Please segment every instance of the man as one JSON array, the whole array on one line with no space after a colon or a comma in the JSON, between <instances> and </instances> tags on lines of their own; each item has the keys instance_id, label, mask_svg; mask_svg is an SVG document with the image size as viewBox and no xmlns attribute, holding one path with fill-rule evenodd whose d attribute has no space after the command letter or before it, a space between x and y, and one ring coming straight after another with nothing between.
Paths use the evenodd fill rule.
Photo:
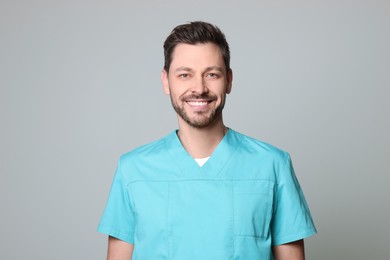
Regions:
<instances>
[{"instance_id":1,"label":"man","mask_svg":"<svg viewBox=\"0 0 390 260\"><path fill-rule=\"evenodd\" d=\"M165 259L196 260L255 259L304 259L303 239L316 233L308 208L294 173L289 155L270 145L243 135L226 127L223 122L222 112L227 94L231 92L233 75L230 66L230 51L224 35L216 26L202 22L193 22L175 27L164 43L165 62L161 77L164 91L169 97L178 117L179 129L160 140L136 149L122 156L119 162L107 204L98 231L109 235L108 256L110 260L139 259L144 260Z\"/></svg>"}]
</instances>

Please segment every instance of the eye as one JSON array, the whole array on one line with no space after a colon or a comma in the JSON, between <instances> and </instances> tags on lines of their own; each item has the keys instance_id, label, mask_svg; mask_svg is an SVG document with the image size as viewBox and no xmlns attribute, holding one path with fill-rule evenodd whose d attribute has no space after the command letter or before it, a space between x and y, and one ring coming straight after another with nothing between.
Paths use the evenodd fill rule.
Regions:
<instances>
[{"instance_id":1,"label":"eye","mask_svg":"<svg viewBox=\"0 0 390 260\"><path fill-rule=\"evenodd\" d=\"M217 78L220 76L216 73L208 73L207 76L209 78Z\"/></svg>"},{"instance_id":2,"label":"eye","mask_svg":"<svg viewBox=\"0 0 390 260\"><path fill-rule=\"evenodd\" d=\"M189 78L190 75L187 73L183 73L178 75L179 78L183 78L184 79Z\"/></svg>"}]
</instances>

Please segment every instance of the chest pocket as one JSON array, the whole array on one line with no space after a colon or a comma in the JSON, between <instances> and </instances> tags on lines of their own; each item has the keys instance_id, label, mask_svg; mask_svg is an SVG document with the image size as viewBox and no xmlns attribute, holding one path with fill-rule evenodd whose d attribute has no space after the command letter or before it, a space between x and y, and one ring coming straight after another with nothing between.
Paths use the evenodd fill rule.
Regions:
<instances>
[{"instance_id":1,"label":"chest pocket","mask_svg":"<svg viewBox=\"0 0 390 260\"><path fill-rule=\"evenodd\" d=\"M267 238L269 234L270 224L272 216L273 198L273 190L274 184L272 181L262 180L242 180L234 182L233 190L234 208L234 235L239 236L249 236L263 238Z\"/></svg>"}]
</instances>

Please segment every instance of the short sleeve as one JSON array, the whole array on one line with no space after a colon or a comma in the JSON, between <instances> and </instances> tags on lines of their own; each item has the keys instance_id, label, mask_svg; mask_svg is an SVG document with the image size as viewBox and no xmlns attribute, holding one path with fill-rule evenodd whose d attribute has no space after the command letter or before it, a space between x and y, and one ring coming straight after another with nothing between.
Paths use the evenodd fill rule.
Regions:
<instances>
[{"instance_id":1,"label":"short sleeve","mask_svg":"<svg viewBox=\"0 0 390 260\"><path fill-rule=\"evenodd\" d=\"M315 227L307 204L297 179L295 175L291 160L289 155L287 155L285 163L277 175L277 182L273 215L271 226L272 240L273 246L284 244L309 237L317 232Z\"/></svg>"},{"instance_id":2,"label":"short sleeve","mask_svg":"<svg viewBox=\"0 0 390 260\"><path fill-rule=\"evenodd\" d=\"M132 244L134 243L134 213L131 206L129 194L127 187L127 184L124 178L122 170L120 161L119 161L111 188L108 200L100 222L97 231L119 239Z\"/></svg>"}]
</instances>

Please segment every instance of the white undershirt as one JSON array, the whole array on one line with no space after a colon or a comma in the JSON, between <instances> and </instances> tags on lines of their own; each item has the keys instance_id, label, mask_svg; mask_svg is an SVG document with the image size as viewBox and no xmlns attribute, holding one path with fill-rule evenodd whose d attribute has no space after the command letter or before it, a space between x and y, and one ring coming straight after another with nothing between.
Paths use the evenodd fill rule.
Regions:
<instances>
[{"instance_id":1,"label":"white undershirt","mask_svg":"<svg viewBox=\"0 0 390 260\"><path fill-rule=\"evenodd\" d=\"M204 158L196 158L194 159L198 164L201 168L207 161L210 157L206 157Z\"/></svg>"}]
</instances>

